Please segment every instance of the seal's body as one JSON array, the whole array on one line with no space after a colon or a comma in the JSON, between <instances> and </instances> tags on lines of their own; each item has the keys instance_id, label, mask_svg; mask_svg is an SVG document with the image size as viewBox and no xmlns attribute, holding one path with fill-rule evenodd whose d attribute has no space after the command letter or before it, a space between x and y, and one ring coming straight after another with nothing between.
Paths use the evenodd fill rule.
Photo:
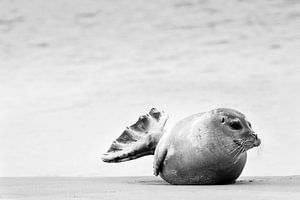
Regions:
<instances>
[{"instance_id":1,"label":"seal's body","mask_svg":"<svg viewBox=\"0 0 300 200\"><path fill-rule=\"evenodd\" d=\"M155 133L150 134L146 133L148 141L143 140L143 144L148 144L149 148L155 146L154 157L154 174L159 175L167 182L173 184L224 184L233 183L240 175L245 165L247 156L246 151L256 146L260 146L260 141L251 129L251 125L242 113L231 109L226 109L222 108L213 110L205 113L195 114L180 121L168 132L159 134ZM127 151L126 156L120 156L120 152L115 152L109 155L112 159L103 161L110 162L117 162L129 160L128 158L133 157L134 153ZM162 113L157 119L157 123L161 119L168 119ZM159 140L152 139L159 137Z\"/></svg>"},{"instance_id":2,"label":"seal's body","mask_svg":"<svg viewBox=\"0 0 300 200\"><path fill-rule=\"evenodd\" d=\"M171 130L170 132L165 134L160 141L155 151L154 166L155 174L159 174L164 180L172 184L222 184L231 183L238 178L243 169L246 162L246 152L236 155L239 152L232 152L235 145L233 142L231 135L226 136L219 127L218 122L213 119L215 114L211 113L200 113L184 119L176 124Z\"/></svg>"}]
</instances>

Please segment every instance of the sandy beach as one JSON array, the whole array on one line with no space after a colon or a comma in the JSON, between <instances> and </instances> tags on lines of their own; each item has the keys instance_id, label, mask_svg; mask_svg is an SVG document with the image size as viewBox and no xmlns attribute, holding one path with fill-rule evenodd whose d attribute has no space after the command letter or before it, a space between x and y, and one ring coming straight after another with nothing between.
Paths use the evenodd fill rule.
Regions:
<instances>
[{"instance_id":1,"label":"sandy beach","mask_svg":"<svg viewBox=\"0 0 300 200\"><path fill-rule=\"evenodd\" d=\"M89 199L114 200L119 200L162 199L166 200L183 199L198 199L213 200L217 199L230 200L235 199L280 200L284 199L293 200L298 200L300 197L300 176L289 176L287 177L242 177L234 184L228 185L206 186L181 186L169 185L161 179L156 177L104 177L82 178L61 178L55 177L45 178L41 177L33 178L0 178L0 199L7 200L13 199L24 200L30 199L49 200L56 200L79 199L85 200Z\"/></svg>"},{"instance_id":2,"label":"sandy beach","mask_svg":"<svg viewBox=\"0 0 300 200\"><path fill-rule=\"evenodd\" d=\"M170 128L177 121L189 115L220 107L233 108L245 113L262 142L262 150L249 150L247 163L242 176L284 176L300 174L300 157L296 156L300 151L299 117L300 87L300 4L298 0L255 0L251 1L233 0L210 1L206 0L85 0L33 0L29 1L15 0L0 0L0 177L61 176L152 176L152 156L124 163L110 164L101 162L100 155L106 152L113 139L119 136L125 127L135 122L140 114L145 114L152 106L163 110L171 116L166 128ZM153 195L161 198L182 197L188 194L194 198L212 198L217 195L230 199L232 195L240 198L251 197L259 199L299 199L299 177L285 178L260 178L253 182L242 182L231 186L179 187L166 185L157 178L71 178L1 179L1 198L39 199L88 198L118 199L131 196L136 199Z\"/></svg>"}]
</instances>

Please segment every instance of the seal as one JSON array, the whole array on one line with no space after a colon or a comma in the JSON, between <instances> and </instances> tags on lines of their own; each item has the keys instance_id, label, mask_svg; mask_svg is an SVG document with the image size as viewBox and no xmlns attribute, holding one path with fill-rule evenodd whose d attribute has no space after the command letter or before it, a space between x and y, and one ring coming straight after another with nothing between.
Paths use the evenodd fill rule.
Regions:
<instances>
[{"instance_id":1,"label":"seal","mask_svg":"<svg viewBox=\"0 0 300 200\"><path fill-rule=\"evenodd\" d=\"M259 146L261 142L251 127L250 123L247 119L244 114L235 110L226 108L221 108L202 113L196 114L188 117L180 121L169 131L165 133L163 129L168 118L164 113L152 108L147 119L143 121L139 119L136 123L129 128L132 137L136 134L134 130L138 123L147 124L139 131L143 133L143 137L136 137L131 141L126 137L122 137L127 146L117 148L113 148L115 141L107 153L103 155L102 159L106 162L120 162L137 158L146 155L154 155L154 175L159 175L166 181L171 184L225 184L234 183L241 173L245 165L247 157L247 151L252 148ZM154 112L156 117L152 117ZM147 131L152 129L153 132Z\"/></svg>"}]
</instances>

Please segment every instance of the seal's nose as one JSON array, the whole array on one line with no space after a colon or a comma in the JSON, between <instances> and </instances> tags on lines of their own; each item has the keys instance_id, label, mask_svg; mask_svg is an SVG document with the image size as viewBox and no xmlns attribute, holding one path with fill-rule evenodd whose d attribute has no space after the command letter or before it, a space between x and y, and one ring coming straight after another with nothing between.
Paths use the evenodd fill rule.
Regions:
<instances>
[{"instance_id":1,"label":"seal's nose","mask_svg":"<svg viewBox=\"0 0 300 200\"><path fill-rule=\"evenodd\" d=\"M255 147L259 146L261 144L261 140L259 139L257 134L253 131L249 132L251 133L248 132L248 138L249 140L253 145Z\"/></svg>"},{"instance_id":2,"label":"seal's nose","mask_svg":"<svg viewBox=\"0 0 300 200\"><path fill-rule=\"evenodd\" d=\"M261 140L258 138L257 133L256 135L253 131L253 133L251 133L252 138L254 147L256 147L260 145L261 144Z\"/></svg>"},{"instance_id":3,"label":"seal's nose","mask_svg":"<svg viewBox=\"0 0 300 200\"><path fill-rule=\"evenodd\" d=\"M253 144L255 148L256 147L259 146L261 143L261 141L258 137L254 142Z\"/></svg>"},{"instance_id":4,"label":"seal's nose","mask_svg":"<svg viewBox=\"0 0 300 200\"><path fill-rule=\"evenodd\" d=\"M255 135L253 132L253 136L257 141L258 137L256 133Z\"/></svg>"}]
</instances>

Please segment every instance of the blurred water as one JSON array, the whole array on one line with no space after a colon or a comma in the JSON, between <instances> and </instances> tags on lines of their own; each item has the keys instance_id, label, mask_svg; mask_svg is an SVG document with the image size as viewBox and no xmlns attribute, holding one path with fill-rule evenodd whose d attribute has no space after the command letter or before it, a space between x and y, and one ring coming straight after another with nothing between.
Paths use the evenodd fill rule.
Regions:
<instances>
[{"instance_id":1,"label":"blurred water","mask_svg":"<svg viewBox=\"0 0 300 200\"><path fill-rule=\"evenodd\" d=\"M259 156L253 149L249 154L248 162L243 175L277 175L300 174L300 159L292 155L299 151L299 93L300 5L298 1L284 0L265 1L259 0L251 1L187 1L183 0L171 1L120 1L73 1L69 0L37 1L0 1L0 110L0 161L0 176L79 175L152 175L152 157L148 157L126 163L116 164L102 164L99 155L106 151L112 140L120 134L124 127L134 122L140 114L143 114L153 107L161 108L171 115L168 128L178 120L188 115L220 107L231 107L245 113L262 139L264 147Z\"/></svg>"}]
</instances>

